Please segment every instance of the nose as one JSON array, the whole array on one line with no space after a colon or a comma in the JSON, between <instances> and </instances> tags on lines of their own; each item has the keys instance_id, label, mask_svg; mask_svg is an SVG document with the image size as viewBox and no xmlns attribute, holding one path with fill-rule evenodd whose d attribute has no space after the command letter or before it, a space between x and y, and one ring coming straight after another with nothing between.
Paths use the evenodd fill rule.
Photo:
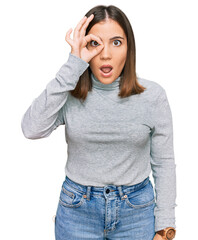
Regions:
<instances>
[{"instance_id":1,"label":"nose","mask_svg":"<svg viewBox=\"0 0 198 240\"><path fill-rule=\"evenodd\" d=\"M110 48L109 48L106 44L102 50L101 50L100 54L100 58L103 59L111 59L111 57L112 57Z\"/></svg>"}]
</instances>

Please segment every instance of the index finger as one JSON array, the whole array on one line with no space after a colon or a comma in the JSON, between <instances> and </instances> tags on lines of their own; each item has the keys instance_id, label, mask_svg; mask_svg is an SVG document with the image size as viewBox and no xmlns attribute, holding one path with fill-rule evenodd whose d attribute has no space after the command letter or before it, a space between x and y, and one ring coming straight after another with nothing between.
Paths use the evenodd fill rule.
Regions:
<instances>
[{"instance_id":1,"label":"index finger","mask_svg":"<svg viewBox=\"0 0 198 240\"><path fill-rule=\"evenodd\" d=\"M83 24L80 34L81 36L85 36L85 33L87 28L89 24L93 19L94 18L94 14L91 14L87 19L87 21Z\"/></svg>"},{"instance_id":2,"label":"index finger","mask_svg":"<svg viewBox=\"0 0 198 240\"><path fill-rule=\"evenodd\" d=\"M99 42L97 43L101 43L99 44L103 45L103 43L100 39L100 38L92 34L89 34L85 36L86 44L88 44L91 40L95 40Z\"/></svg>"},{"instance_id":3,"label":"index finger","mask_svg":"<svg viewBox=\"0 0 198 240\"><path fill-rule=\"evenodd\" d=\"M75 31L80 31L81 28L83 23L88 19L86 18L88 17L84 16L77 25L75 29Z\"/></svg>"}]
</instances>

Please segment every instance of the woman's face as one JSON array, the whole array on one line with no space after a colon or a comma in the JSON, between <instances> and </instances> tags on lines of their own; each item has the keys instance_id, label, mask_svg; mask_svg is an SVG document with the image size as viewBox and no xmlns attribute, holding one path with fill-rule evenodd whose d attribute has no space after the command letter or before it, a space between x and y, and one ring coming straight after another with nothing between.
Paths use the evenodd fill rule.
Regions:
<instances>
[{"instance_id":1,"label":"woman's face","mask_svg":"<svg viewBox=\"0 0 198 240\"><path fill-rule=\"evenodd\" d=\"M127 51L127 39L125 34L123 30L119 24L115 21L111 19L106 19L106 21L100 22L94 25L87 34L92 34L98 36L104 44L104 47L101 52L90 60L89 64L92 72L99 81L105 84L109 84L119 77L121 73L126 61ZM93 40L87 45L88 50L93 50L99 44ZM100 69L104 65L111 65L112 69L107 67Z\"/></svg>"}]
</instances>

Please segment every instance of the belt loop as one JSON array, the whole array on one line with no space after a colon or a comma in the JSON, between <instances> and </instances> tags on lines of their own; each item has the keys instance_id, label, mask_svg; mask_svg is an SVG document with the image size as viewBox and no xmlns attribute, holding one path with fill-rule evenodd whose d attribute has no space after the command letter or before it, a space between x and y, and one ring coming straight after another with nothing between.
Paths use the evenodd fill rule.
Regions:
<instances>
[{"instance_id":1,"label":"belt loop","mask_svg":"<svg viewBox=\"0 0 198 240\"><path fill-rule=\"evenodd\" d=\"M87 190L86 197L87 195L87 200L90 201L90 196L91 186L87 186Z\"/></svg>"},{"instance_id":2,"label":"belt loop","mask_svg":"<svg viewBox=\"0 0 198 240\"><path fill-rule=\"evenodd\" d=\"M122 185L120 186L118 186L118 190L121 198L123 200L124 197L125 199L124 195L125 196L122 189Z\"/></svg>"}]
</instances>

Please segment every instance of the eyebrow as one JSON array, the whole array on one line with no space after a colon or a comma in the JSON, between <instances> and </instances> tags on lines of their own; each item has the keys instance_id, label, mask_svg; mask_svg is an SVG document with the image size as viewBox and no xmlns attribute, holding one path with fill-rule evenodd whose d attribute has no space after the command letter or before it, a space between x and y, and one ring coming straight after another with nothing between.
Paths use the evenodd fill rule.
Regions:
<instances>
[{"instance_id":1,"label":"eyebrow","mask_svg":"<svg viewBox=\"0 0 198 240\"><path fill-rule=\"evenodd\" d=\"M119 36L115 36L109 39L111 40L119 38L124 39L123 37Z\"/></svg>"},{"instance_id":2,"label":"eyebrow","mask_svg":"<svg viewBox=\"0 0 198 240\"><path fill-rule=\"evenodd\" d=\"M109 39L111 40L118 39L119 38L124 40L124 38L120 36L115 36ZM98 36L100 38L101 42L103 40Z\"/></svg>"}]
</instances>

